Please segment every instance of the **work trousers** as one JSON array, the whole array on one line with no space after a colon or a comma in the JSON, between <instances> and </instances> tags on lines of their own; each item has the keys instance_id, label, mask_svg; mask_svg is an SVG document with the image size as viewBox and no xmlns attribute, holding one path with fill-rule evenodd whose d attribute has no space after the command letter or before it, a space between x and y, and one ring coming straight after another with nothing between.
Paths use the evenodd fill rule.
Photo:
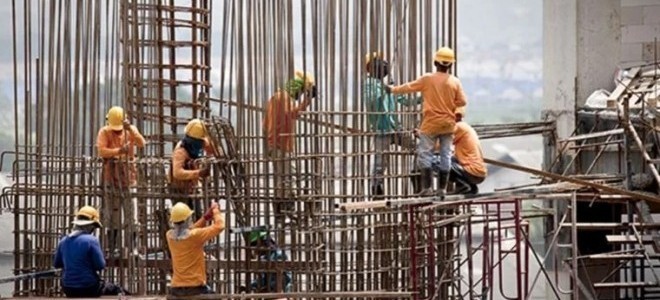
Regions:
<instances>
[{"instance_id":1,"label":"work trousers","mask_svg":"<svg viewBox=\"0 0 660 300\"><path fill-rule=\"evenodd\" d=\"M118 249L122 247L120 237L123 231L124 247L134 248L138 245L133 245L131 241L137 242L134 238L137 227L135 212L135 202L131 195L132 189L128 187L122 187L106 184L104 187L104 198L102 204L102 215L103 223L107 231L107 245L110 250Z\"/></svg>"},{"instance_id":2,"label":"work trousers","mask_svg":"<svg viewBox=\"0 0 660 300\"><path fill-rule=\"evenodd\" d=\"M391 145L396 145L410 151L415 148L415 144L411 136L407 134L395 132L396 133L389 133L379 134L374 136L374 149L375 151L374 160L371 172L371 176L373 179L371 185L373 187L383 184L384 178L384 174L389 167L389 154L386 153L391 149Z\"/></svg>"},{"instance_id":3,"label":"work trousers","mask_svg":"<svg viewBox=\"0 0 660 300\"><path fill-rule=\"evenodd\" d=\"M445 173L449 173L451 166L452 149L451 148L453 140L453 133L443 134L429 135L421 133L419 136L419 140L417 146L417 167L420 169L429 169L433 168L435 158L434 149L436 141L440 140L440 153L438 157L437 167L439 172Z\"/></svg>"},{"instance_id":4,"label":"work trousers","mask_svg":"<svg viewBox=\"0 0 660 300\"><path fill-rule=\"evenodd\" d=\"M68 287L62 286L62 289L65 294L67 298L98 298L102 296L114 295L118 295L123 292L125 294L129 294L126 290L117 285L110 283L102 282L102 281L97 284L89 287L79 288Z\"/></svg>"},{"instance_id":5,"label":"work trousers","mask_svg":"<svg viewBox=\"0 0 660 300\"><path fill-rule=\"evenodd\" d=\"M295 208L295 202L296 196L295 189L297 188L296 181L296 176L297 168L295 160L290 160L290 153L276 148L269 148L267 151L267 157L273 165L274 172L273 175L274 179L275 199L273 206L275 212L276 218L283 218L283 214L287 212L293 212Z\"/></svg>"},{"instance_id":6,"label":"work trousers","mask_svg":"<svg viewBox=\"0 0 660 300\"><path fill-rule=\"evenodd\" d=\"M452 157L452 160L449 180L456 183L460 184L471 189L467 192L471 192L476 189L476 185L481 183L486 179L483 177L475 176L466 171L460 163L456 157Z\"/></svg>"}]
</instances>

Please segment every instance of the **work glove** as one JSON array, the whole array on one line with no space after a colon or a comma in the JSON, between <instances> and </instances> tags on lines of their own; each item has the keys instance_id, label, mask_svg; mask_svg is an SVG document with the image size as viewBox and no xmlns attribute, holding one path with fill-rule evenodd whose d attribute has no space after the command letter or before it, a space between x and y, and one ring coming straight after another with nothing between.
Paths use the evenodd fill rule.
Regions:
<instances>
[{"instance_id":1,"label":"work glove","mask_svg":"<svg viewBox=\"0 0 660 300\"><path fill-rule=\"evenodd\" d=\"M206 167L202 169L201 170L200 168L199 175L201 178L205 178L209 176L210 176L210 168Z\"/></svg>"},{"instance_id":2,"label":"work glove","mask_svg":"<svg viewBox=\"0 0 660 300\"><path fill-rule=\"evenodd\" d=\"M216 201L212 201L211 205L209 207L203 216L206 221L213 219L214 209L218 208L218 205Z\"/></svg>"},{"instance_id":3,"label":"work glove","mask_svg":"<svg viewBox=\"0 0 660 300\"><path fill-rule=\"evenodd\" d=\"M119 154L127 154L129 149L129 146L127 145L123 145L119 150Z\"/></svg>"}]
</instances>

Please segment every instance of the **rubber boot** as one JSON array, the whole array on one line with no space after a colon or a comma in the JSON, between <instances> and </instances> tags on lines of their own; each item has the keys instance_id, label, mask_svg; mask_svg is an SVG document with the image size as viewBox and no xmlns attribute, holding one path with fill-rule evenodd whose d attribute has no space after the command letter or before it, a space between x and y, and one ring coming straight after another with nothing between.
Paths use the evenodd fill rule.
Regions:
<instances>
[{"instance_id":1,"label":"rubber boot","mask_svg":"<svg viewBox=\"0 0 660 300\"><path fill-rule=\"evenodd\" d=\"M439 172L438 175L437 191L438 195L442 197L443 199L446 194L446 191L448 183L449 176L449 172Z\"/></svg>"},{"instance_id":2,"label":"rubber boot","mask_svg":"<svg viewBox=\"0 0 660 300\"><path fill-rule=\"evenodd\" d=\"M410 176L411 184L413 189L413 193L415 194L419 194L420 193L422 189L421 184L421 175L417 174L415 174ZM419 171L416 169L415 169L411 172L416 173Z\"/></svg>"},{"instance_id":3,"label":"rubber boot","mask_svg":"<svg viewBox=\"0 0 660 300\"><path fill-rule=\"evenodd\" d=\"M108 231L107 229L108 250L108 255L111 257L119 257L119 248L118 246L119 230L113 229L109 229Z\"/></svg>"},{"instance_id":4,"label":"rubber boot","mask_svg":"<svg viewBox=\"0 0 660 300\"><path fill-rule=\"evenodd\" d=\"M432 178L433 172L431 168L423 168L425 169L421 169L420 188L421 187L420 195L423 196L430 196L433 194L432 187Z\"/></svg>"}]
</instances>

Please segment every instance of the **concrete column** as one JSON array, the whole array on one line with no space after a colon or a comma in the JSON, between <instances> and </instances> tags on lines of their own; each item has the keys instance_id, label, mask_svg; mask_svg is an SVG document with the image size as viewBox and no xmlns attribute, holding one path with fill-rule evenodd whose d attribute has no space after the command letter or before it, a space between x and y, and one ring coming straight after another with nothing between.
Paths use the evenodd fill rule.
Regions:
<instances>
[{"instance_id":1,"label":"concrete column","mask_svg":"<svg viewBox=\"0 0 660 300\"><path fill-rule=\"evenodd\" d=\"M577 0L544 0L543 9L543 95L544 106L543 119L556 120L557 124L557 133L560 139L569 136L575 128L575 104L577 69Z\"/></svg>"}]
</instances>

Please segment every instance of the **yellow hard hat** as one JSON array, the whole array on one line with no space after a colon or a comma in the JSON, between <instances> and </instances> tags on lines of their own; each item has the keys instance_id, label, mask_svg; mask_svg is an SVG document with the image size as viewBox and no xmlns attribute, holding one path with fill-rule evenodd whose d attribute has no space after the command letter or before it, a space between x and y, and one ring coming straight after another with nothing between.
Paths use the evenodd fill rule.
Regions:
<instances>
[{"instance_id":1,"label":"yellow hard hat","mask_svg":"<svg viewBox=\"0 0 660 300\"><path fill-rule=\"evenodd\" d=\"M99 227L103 227L100 221L100 216L98 211L94 207L90 206L82 206L76 214L76 219L72 223L76 225L83 226L93 224L97 225ZM83 217L83 220L78 218Z\"/></svg>"},{"instance_id":2,"label":"yellow hard hat","mask_svg":"<svg viewBox=\"0 0 660 300\"><path fill-rule=\"evenodd\" d=\"M178 223L184 221L190 217L193 213L193 212L189 207L189 206L182 202L179 202L172 207L170 215L170 222L174 223Z\"/></svg>"},{"instance_id":3,"label":"yellow hard hat","mask_svg":"<svg viewBox=\"0 0 660 300\"><path fill-rule=\"evenodd\" d=\"M446 66L451 64L455 62L455 54L454 52L451 48L447 47L443 47L436 51L436 52L434 56L434 61Z\"/></svg>"},{"instance_id":4,"label":"yellow hard hat","mask_svg":"<svg viewBox=\"0 0 660 300\"><path fill-rule=\"evenodd\" d=\"M371 53L367 53L365 56L365 67L367 67L372 60L377 59L383 59L383 57L384 57L382 52L373 52Z\"/></svg>"},{"instance_id":5,"label":"yellow hard hat","mask_svg":"<svg viewBox=\"0 0 660 300\"><path fill-rule=\"evenodd\" d=\"M194 120L189 121L185 128L185 134L190 137L198 139L202 139L206 137L206 129L204 124L202 120L196 119L192 119Z\"/></svg>"},{"instance_id":6,"label":"yellow hard hat","mask_svg":"<svg viewBox=\"0 0 660 300\"><path fill-rule=\"evenodd\" d=\"M295 73L295 78L302 80L304 80L303 81L305 85L305 89L308 89L315 85L315 81L313 75L310 74L300 70L296 70Z\"/></svg>"},{"instance_id":7,"label":"yellow hard hat","mask_svg":"<svg viewBox=\"0 0 660 300\"><path fill-rule=\"evenodd\" d=\"M123 108L116 106L112 107L112 109L111 107L106 116L107 121L110 128L112 130L118 131L123 129L124 113Z\"/></svg>"}]
</instances>

